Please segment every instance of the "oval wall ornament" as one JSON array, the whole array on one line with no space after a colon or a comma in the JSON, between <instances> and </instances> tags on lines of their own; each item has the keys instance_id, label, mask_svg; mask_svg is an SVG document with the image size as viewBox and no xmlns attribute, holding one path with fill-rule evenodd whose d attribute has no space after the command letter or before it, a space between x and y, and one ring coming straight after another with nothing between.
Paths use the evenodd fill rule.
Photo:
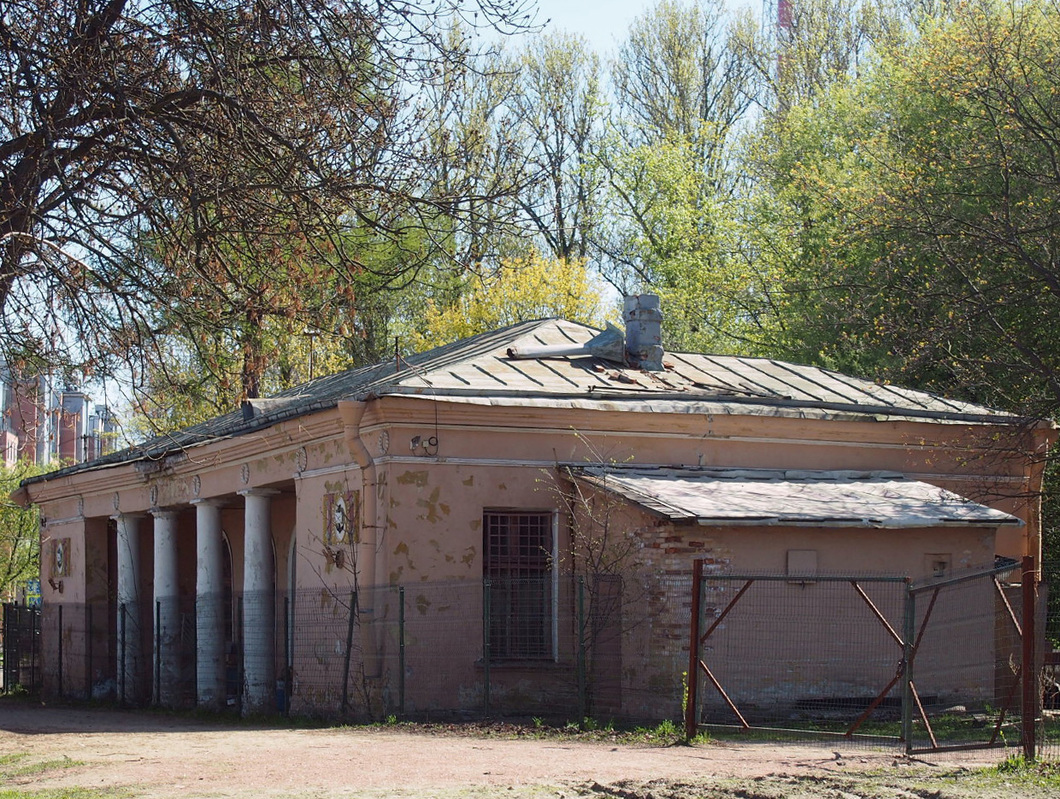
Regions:
<instances>
[{"instance_id":1,"label":"oval wall ornament","mask_svg":"<svg viewBox=\"0 0 1060 799\"><path fill-rule=\"evenodd\" d=\"M200 496L201 488L201 479L199 475L194 475L192 479L192 492L194 497L197 498Z\"/></svg>"},{"instance_id":2,"label":"oval wall ornament","mask_svg":"<svg viewBox=\"0 0 1060 799\"><path fill-rule=\"evenodd\" d=\"M244 463L241 468L241 480L244 485L246 485L249 483L250 475L250 469L249 464Z\"/></svg>"},{"instance_id":3,"label":"oval wall ornament","mask_svg":"<svg viewBox=\"0 0 1060 799\"><path fill-rule=\"evenodd\" d=\"M120 509L120 496L119 492L114 492L112 501L114 510L116 511Z\"/></svg>"}]
</instances>

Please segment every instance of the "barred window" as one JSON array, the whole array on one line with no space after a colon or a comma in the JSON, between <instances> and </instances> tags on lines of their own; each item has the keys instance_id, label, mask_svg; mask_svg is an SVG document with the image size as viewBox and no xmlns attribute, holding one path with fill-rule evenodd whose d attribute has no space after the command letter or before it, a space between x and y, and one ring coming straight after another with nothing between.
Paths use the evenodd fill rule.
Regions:
<instances>
[{"instance_id":1,"label":"barred window","mask_svg":"<svg viewBox=\"0 0 1060 799\"><path fill-rule=\"evenodd\" d=\"M552 549L553 545L552 514L548 512L485 511L483 515L484 545L484 576L489 582L489 638L491 659L543 659L552 657Z\"/></svg>"}]
</instances>

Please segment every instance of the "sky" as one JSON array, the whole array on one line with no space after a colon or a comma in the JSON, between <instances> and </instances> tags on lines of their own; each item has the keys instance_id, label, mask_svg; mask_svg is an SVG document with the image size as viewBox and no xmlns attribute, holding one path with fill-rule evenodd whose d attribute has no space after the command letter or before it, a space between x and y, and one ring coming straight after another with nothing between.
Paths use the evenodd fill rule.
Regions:
<instances>
[{"instance_id":1,"label":"sky","mask_svg":"<svg viewBox=\"0 0 1060 799\"><path fill-rule=\"evenodd\" d=\"M625 35L632 21L656 4L656 0L537 0L539 23L551 18L546 30L556 29L583 35L597 53L602 54L617 48L617 44ZM728 0L727 5L730 9L750 7L760 11L763 0Z\"/></svg>"}]
</instances>

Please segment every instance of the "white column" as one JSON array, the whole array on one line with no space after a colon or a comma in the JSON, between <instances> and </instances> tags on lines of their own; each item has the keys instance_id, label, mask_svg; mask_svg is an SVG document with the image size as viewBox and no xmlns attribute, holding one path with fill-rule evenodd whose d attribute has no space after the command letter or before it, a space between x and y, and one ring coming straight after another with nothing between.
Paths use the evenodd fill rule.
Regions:
<instances>
[{"instance_id":1,"label":"white column","mask_svg":"<svg viewBox=\"0 0 1060 799\"><path fill-rule=\"evenodd\" d=\"M117 536L116 556L117 564L117 650L116 654L117 672L117 691L119 701L136 703L142 700L142 674L143 658L141 638L140 576L139 515L119 514L114 517L116 522Z\"/></svg>"},{"instance_id":2,"label":"white column","mask_svg":"<svg viewBox=\"0 0 1060 799\"><path fill-rule=\"evenodd\" d=\"M271 530L271 497L276 491L253 489L241 493L245 498L243 606L243 647L244 685L243 714L254 714L272 711L275 707L274 618L274 557Z\"/></svg>"},{"instance_id":3,"label":"white column","mask_svg":"<svg viewBox=\"0 0 1060 799\"><path fill-rule=\"evenodd\" d=\"M178 691L179 669L177 645L179 633L179 597L177 547L177 511L152 509L154 520L154 601L151 612L155 621L153 657L156 701L162 706L171 707L176 704Z\"/></svg>"},{"instance_id":4,"label":"white column","mask_svg":"<svg viewBox=\"0 0 1060 799\"><path fill-rule=\"evenodd\" d=\"M215 709L222 707L225 700L224 648L224 627L223 542L220 514L220 505L215 499L195 500L197 539L196 603L196 669L197 701L200 707Z\"/></svg>"}]
</instances>

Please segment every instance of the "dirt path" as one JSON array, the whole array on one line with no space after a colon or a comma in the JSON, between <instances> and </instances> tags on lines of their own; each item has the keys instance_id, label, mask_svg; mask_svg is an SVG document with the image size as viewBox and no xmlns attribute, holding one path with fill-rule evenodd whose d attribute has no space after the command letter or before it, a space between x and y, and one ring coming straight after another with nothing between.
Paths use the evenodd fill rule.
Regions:
<instances>
[{"instance_id":1,"label":"dirt path","mask_svg":"<svg viewBox=\"0 0 1060 799\"><path fill-rule=\"evenodd\" d=\"M730 779L743 780L788 778L839 779L860 774L908 771L918 766L890 752L846 748L837 755L827 747L752 743L657 747L540 739L501 739L427 733L390 728L269 729L131 712L41 708L27 704L0 704L0 755L22 756L25 763L69 758L84 764L9 778L10 783L34 788L89 787L100 789L131 787L137 795L168 799L172 797L299 797L321 799L344 797L448 797L453 796L564 797L600 793L622 796L641 796L631 788L604 788L619 785L702 785ZM996 752L936 759L936 767L971 766L998 762Z\"/></svg>"}]
</instances>

